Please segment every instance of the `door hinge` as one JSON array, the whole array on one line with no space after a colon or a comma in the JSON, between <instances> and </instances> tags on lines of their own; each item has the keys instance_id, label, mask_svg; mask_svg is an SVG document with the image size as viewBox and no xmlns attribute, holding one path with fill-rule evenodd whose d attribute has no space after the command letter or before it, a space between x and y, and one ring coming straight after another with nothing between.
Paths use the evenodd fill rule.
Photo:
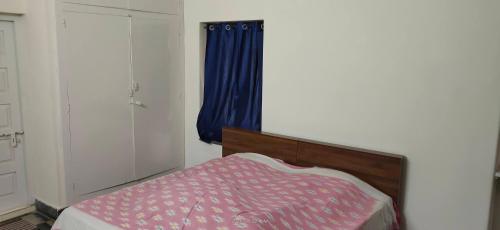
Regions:
<instances>
[{"instance_id":1,"label":"door hinge","mask_svg":"<svg viewBox=\"0 0 500 230\"><path fill-rule=\"evenodd\" d=\"M67 23L66 19L62 19L62 23L65 29L66 27L67 29Z\"/></svg>"}]
</instances>

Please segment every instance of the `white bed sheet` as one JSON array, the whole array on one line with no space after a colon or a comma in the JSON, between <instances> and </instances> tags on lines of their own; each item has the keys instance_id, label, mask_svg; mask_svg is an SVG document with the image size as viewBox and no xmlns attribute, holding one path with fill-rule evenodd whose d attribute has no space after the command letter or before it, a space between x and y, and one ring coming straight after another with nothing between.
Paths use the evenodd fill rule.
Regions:
<instances>
[{"instance_id":1,"label":"white bed sheet","mask_svg":"<svg viewBox=\"0 0 500 230\"><path fill-rule=\"evenodd\" d=\"M396 222L396 216L392 204L392 199L386 195L365 182L349 174L336 170L316 167L310 168L291 168L269 157L260 154L252 153L238 153L237 156L265 164L275 169L290 173L304 173L341 178L350 182L358 186L361 190L375 198L376 201L371 218L363 225L362 229L366 230L379 229L392 229L392 225ZM69 207L63 211L55 223L52 229L57 230L117 230L122 229L109 224L83 212L73 207Z\"/></svg>"}]
</instances>

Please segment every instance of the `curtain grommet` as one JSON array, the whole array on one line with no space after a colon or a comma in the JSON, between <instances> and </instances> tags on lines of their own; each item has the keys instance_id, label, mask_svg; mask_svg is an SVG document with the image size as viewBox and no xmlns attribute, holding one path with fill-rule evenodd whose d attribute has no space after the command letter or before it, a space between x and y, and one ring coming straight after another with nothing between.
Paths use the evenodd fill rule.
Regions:
<instances>
[{"instance_id":1,"label":"curtain grommet","mask_svg":"<svg viewBox=\"0 0 500 230\"><path fill-rule=\"evenodd\" d=\"M231 26L229 24L225 26L225 29L229 31L230 29L231 31Z\"/></svg>"},{"instance_id":2,"label":"curtain grommet","mask_svg":"<svg viewBox=\"0 0 500 230\"><path fill-rule=\"evenodd\" d=\"M215 26L214 25L210 25L209 24L208 29L211 31L215 30Z\"/></svg>"},{"instance_id":3,"label":"curtain grommet","mask_svg":"<svg viewBox=\"0 0 500 230\"><path fill-rule=\"evenodd\" d=\"M242 28L243 30L247 30L248 28L249 27L245 24L242 24Z\"/></svg>"},{"instance_id":4,"label":"curtain grommet","mask_svg":"<svg viewBox=\"0 0 500 230\"><path fill-rule=\"evenodd\" d=\"M261 24L261 29L264 30L264 24Z\"/></svg>"}]
</instances>

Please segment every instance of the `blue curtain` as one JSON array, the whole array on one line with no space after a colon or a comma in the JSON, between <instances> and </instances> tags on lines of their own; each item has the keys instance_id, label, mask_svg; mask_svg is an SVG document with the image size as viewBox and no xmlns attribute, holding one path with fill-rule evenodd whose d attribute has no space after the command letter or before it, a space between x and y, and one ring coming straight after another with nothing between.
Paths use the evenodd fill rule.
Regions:
<instances>
[{"instance_id":1,"label":"blue curtain","mask_svg":"<svg viewBox=\"0 0 500 230\"><path fill-rule=\"evenodd\" d=\"M262 89L263 32L263 22L240 22L238 23L225 23L211 24L207 26L207 37L205 61L203 105L198 116L197 126L200 139L205 142L221 142L222 127L237 127L257 131L261 131Z\"/></svg>"}]
</instances>

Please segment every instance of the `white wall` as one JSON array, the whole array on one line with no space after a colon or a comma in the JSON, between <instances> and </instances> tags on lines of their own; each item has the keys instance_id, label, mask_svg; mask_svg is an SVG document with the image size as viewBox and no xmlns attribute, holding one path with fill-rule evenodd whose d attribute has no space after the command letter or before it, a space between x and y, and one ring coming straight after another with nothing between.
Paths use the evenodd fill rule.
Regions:
<instances>
[{"instance_id":1,"label":"white wall","mask_svg":"<svg viewBox=\"0 0 500 230\"><path fill-rule=\"evenodd\" d=\"M495 151L500 114L500 1L434 0L410 1L383 0L379 1L305 0L232 0L193 0L185 2L186 80L186 166L220 156L220 147L207 145L198 140L195 124L200 105L200 26L200 22L257 19L265 19L263 106L263 127L265 131L402 154L408 157L407 182L404 212L409 229L487 229L495 159Z\"/></svg>"},{"instance_id":2,"label":"white wall","mask_svg":"<svg viewBox=\"0 0 500 230\"><path fill-rule=\"evenodd\" d=\"M26 4L25 0L0 0L0 13L20 14L21 14L25 13L26 9Z\"/></svg>"},{"instance_id":3,"label":"white wall","mask_svg":"<svg viewBox=\"0 0 500 230\"><path fill-rule=\"evenodd\" d=\"M27 13L19 18L17 25L17 35L20 70L20 89L24 131L26 164L28 179L28 187L33 197L57 208L61 207L65 198L60 186L62 179L60 156L62 152L59 148L58 136L59 124L58 120L59 112L59 95L55 61L56 57L54 25L53 19L54 0L28 0L26 5Z\"/></svg>"}]
</instances>

